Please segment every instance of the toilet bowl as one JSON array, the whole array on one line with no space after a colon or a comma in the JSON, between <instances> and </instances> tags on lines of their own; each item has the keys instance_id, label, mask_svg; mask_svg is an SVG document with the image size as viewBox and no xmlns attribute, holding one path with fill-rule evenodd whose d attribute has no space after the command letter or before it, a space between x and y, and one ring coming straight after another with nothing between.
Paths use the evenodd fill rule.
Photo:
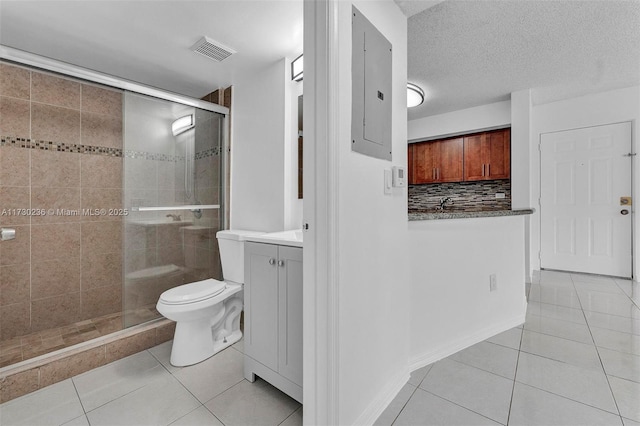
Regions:
<instances>
[{"instance_id":1,"label":"toilet bowl","mask_svg":"<svg viewBox=\"0 0 640 426\"><path fill-rule=\"evenodd\" d=\"M236 230L227 230L217 232L224 281L209 279L179 286L168 290L161 294L156 306L157 311L167 318L176 322L176 327L170 361L173 366L186 366L200 362L238 341L243 336L240 327L240 315L243 307L242 294L244 279L244 236L260 234L260 232Z\"/></svg>"}]
</instances>

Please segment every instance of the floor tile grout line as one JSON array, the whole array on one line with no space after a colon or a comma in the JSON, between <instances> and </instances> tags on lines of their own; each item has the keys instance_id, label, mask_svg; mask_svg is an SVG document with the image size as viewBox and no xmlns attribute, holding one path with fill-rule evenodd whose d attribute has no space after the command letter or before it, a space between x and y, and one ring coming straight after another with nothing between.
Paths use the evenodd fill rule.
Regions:
<instances>
[{"instance_id":1,"label":"floor tile grout line","mask_svg":"<svg viewBox=\"0 0 640 426\"><path fill-rule=\"evenodd\" d=\"M615 416L619 416L621 415L608 410L574 399L567 396L563 395L538 387L534 385L516 380L518 384L530 387L537 390L572 402L588 407L610 414Z\"/></svg>"},{"instance_id":2,"label":"floor tile grout line","mask_svg":"<svg viewBox=\"0 0 640 426\"><path fill-rule=\"evenodd\" d=\"M527 328L523 329L523 331L527 331L529 333L534 333L546 336L553 337L571 342L585 345L589 345L591 344L587 343L570 339L562 336L559 336L547 333L539 332L541 331L526 329ZM590 346L598 346L594 344ZM524 353L525 352L529 353L525 349ZM518 349L521 350L523 349Z\"/></svg>"},{"instance_id":3,"label":"floor tile grout line","mask_svg":"<svg viewBox=\"0 0 640 426\"><path fill-rule=\"evenodd\" d=\"M525 328L521 329L520 340L516 362L512 388L507 417L507 421L506 425L508 426L510 421L511 416L511 412L513 404L513 399L515 390L516 380L518 369L519 359L521 351L522 346L522 342L524 334Z\"/></svg>"},{"instance_id":4,"label":"floor tile grout line","mask_svg":"<svg viewBox=\"0 0 640 426\"><path fill-rule=\"evenodd\" d=\"M392 422L391 421L391 426L395 423L400 415L404 410L407 405L415 393L416 391L424 381L431 371L433 367L433 366L437 361L436 362L429 364L425 367L432 365L431 366L425 375L419 383L414 387L413 391L398 413L394 418Z\"/></svg>"},{"instance_id":5,"label":"floor tile grout line","mask_svg":"<svg viewBox=\"0 0 640 426\"><path fill-rule=\"evenodd\" d=\"M293 412L289 414L286 418L279 423L278 424L278 425L282 425L285 421L295 414L302 406L297 408L296 407Z\"/></svg>"},{"instance_id":6,"label":"floor tile grout line","mask_svg":"<svg viewBox=\"0 0 640 426\"><path fill-rule=\"evenodd\" d=\"M585 321L587 324L588 329L594 344L599 361L612 398L619 416L621 417L621 413L614 393L608 376L606 370L605 366L595 341L591 328L588 323L586 315L584 309L582 305L582 300L580 300L580 304ZM574 283L574 289L575 287L575 281Z\"/></svg>"},{"instance_id":7,"label":"floor tile grout line","mask_svg":"<svg viewBox=\"0 0 640 426\"><path fill-rule=\"evenodd\" d=\"M443 400L462 408L466 410L474 413L480 416L490 420L501 425L506 426L506 424L478 412L457 402L452 401L446 398L431 391L421 388L419 388L419 389L432 395Z\"/></svg>"},{"instance_id":8,"label":"floor tile grout line","mask_svg":"<svg viewBox=\"0 0 640 426\"><path fill-rule=\"evenodd\" d=\"M476 366L464 361L455 359L450 359L453 361L463 364L467 366L472 367L491 374L501 377L508 380L514 380L510 378L484 368ZM518 351L518 350L508 347L497 344L492 342L488 342L487 340L483 340L483 341L476 343L477 344L485 342L503 348L509 349L513 351ZM446 359L450 357L451 355L448 357L442 359ZM515 374L514 377L515 379Z\"/></svg>"},{"instance_id":9,"label":"floor tile grout line","mask_svg":"<svg viewBox=\"0 0 640 426\"><path fill-rule=\"evenodd\" d=\"M244 378L237 383L233 385L221 392L217 394L205 402L201 402L193 392L171 371L149 350L147 350L170 375L199 403L217 419L224 425L221 419L220 419L204 405L228 391L232 388L236 386L244 380ZM182 370L174 370L177 372ZM191 412L184 414L186 415ZM185 416L180 417L181 418Z\"/></svg>"},{"instance_id":10,"label":"floor tile grout line","mask_svg":"<svg viewBox=\"0 0 640 426\"><path fill-rule=\"evenodd\" d=\"M82 401L82 399L79 394L79 392L73 379L73 377L77 377L75 376L74 376L70 378L70 379L75 391L79 401L85 417L88 419L87 412Z\"/></svg>"}]
</instances>

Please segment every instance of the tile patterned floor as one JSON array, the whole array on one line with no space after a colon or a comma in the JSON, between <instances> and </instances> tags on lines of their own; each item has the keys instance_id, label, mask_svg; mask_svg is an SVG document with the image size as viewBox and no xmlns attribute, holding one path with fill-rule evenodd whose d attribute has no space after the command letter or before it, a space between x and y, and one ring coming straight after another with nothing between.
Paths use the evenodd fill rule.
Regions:
<instances>
[{"instance_id":1,"label":"tile patterned floor","mask_svg":"<svg viewBox=\"0 0 640 426\"><path fill-rule=\"evenodd\" d=\"M507 331L412 373L409 381L377 421L376 425L591 425L640 426L640 287L631 281L583 275L542 271L528 290L529 305L525 325ZM242 341L194 367L176 368L169 364L171 341L1 405L0 416L2 425L145 425L302 425L302 408L298 403L263 381L247 382L242 375Z\"/></svg>"},{"instance_id":2,"label":"tile patterned floor","mask_svg":"<svg viewBox=\"0 0 640 426\"><path fill-rule=\"evenodd\" d=\"M541 271L528 290L528 309L525 325L507 331L412 373L411 379L377 421L376 425L532 425L599 425L640 426L640 287L637 282L587 275Z\"/></svg>"},{"instance_id":3,"label":"tile patterned floor","mask_svg":"<svg viewBox=\"0 0 640 426\"><path fill-rule=\"evenodd\" d=\"M217 426L226 425L272 425L297 426L302 424L302 409L300 404L262 380L251 383L243 379L243 347L241 342L194 366L179 368L171 366L169 362L172 342L168 342L0 405L0 417L2 426L17 425L182 425L186 426L211 425Z\"/></svg>"}]
</instances>

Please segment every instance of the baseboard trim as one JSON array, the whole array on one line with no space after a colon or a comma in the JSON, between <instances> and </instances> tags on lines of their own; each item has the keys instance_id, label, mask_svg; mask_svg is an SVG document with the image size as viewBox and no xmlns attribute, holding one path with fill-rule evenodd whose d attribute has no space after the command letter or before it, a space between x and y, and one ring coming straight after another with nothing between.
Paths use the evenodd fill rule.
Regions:
<instances>
[{"instance_id":1,"label":"baseboard trim","mask_svg":"<svg viewBox=\"0 0 640 426\"><path fill-rule=\"evenodd\" d=\"M433 363L449 356L457 352L489 338L495 335L525 323L525 315L523 314L489 327L484 328L471 334L447 343L436 349L411 358L409 362L409 370L413 371Z\"/></svg>"},{"instance_id":2,"label":"baseboard trim","mask_svg":"<svg viewBox=\"0 0 640 426\"><path fill-rule=\"evenodd\" d=\"M410 378L409 370L405 369L404 371L398 374L390 380L374 400L370 403L353 424L356 425L373 425L382 413L393 400Z\"/></svg>"}]
</instances>

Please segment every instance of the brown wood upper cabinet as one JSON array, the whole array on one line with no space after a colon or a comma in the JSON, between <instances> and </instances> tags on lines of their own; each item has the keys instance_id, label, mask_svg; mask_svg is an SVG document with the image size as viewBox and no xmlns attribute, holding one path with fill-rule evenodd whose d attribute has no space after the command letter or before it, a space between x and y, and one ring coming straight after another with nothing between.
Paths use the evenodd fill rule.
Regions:
<instances>
[{"instance_id":1,"label":"brown wood upper cabinet","mask_svg":"<svg viewBox=\"0 0 640 426\"><path fill-rule=\"evenodd\" d=\"M409 184L416 184L504 179L510 179L510 129L502 129L494 131L485 132L454 138L414 143L408 145L408 164Z\"/></svg>"},{"instance_id":2,"label":"brown wood upper cabinet","mask_svg":"<svg viewBox=\"0 0 640 426\"><path fill-rule=\"evenodd\" d=\"M463 137L457 138L423 142L410 145L409 156L410 156L409 163L413 170L408 171L410 175L409 182L413 184L448 182L457 182L462 181L463 175Z\"/></svg>"},{"instance_id":3,"label":"brown wood upper cabinet","mask_svg":"<svg viewBox=\"0 0 640 426\"><path fill-rule=\"evenodd\" d=\"M510 178L510 128L500 130L476 134L464 137L464 181L470 181L505 179Z\"/></svg>"}]
</instances>

